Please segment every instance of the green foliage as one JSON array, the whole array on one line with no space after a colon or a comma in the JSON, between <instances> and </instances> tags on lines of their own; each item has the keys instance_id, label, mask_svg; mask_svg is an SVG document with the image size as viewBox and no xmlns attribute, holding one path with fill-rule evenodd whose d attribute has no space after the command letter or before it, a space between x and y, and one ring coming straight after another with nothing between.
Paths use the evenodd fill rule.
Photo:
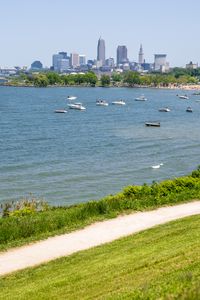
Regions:
<instances>
[{"instance_id":1,"label":"green foliage","mask_svg":"<svg viewBox=\"0 0 200 300\"><path fill-rule=\"evenodd\" d=\"M35 75L34 80L34 85L37 87L47 87L49 83L47 76L44 74L38 74L40 75Z\"/></svg>"},{"instance_id":2,"label":"green foliage","mask_svg":"<svg viewBox=\"0 0 200 300\"><path fill-rule=\"evenodd\" d=\"M32 197L31 199L26 198L16 202L13 201L9 203L2 203L0 206L0 216L4 217L23 216L33 213L41 211L45 211L49 209L49 207L48 203L43 200L37 200L37 199Z\"/></svg>"},{"instance_id":3,"label":"green foliage","mask_svg":"<svg viewBox=\"0 0 200 300\"><path fill-rule=\"evenodd\" d=\"M117 82L118 82L122 81L122 77L121 74L117 73L112 73L112 77L111 75L112 81Z\"/></svg>"},{"instance_id":4,"label":"green foliage","mask_svg":"<svg viewBox=\"0 0 200 300\"><path fill-rule=\"evenodd\" d=\"M61 84L60 83L62 82L61 78L62 79L59 75L59 74L54 72L50 72L46 74L47 80L48 78L49 85Z\"/></svg>"},{"instance_id":5,"label":"green foliage","mask_svg":"<svg viewBox=\"0 0 200 300\"><path fill-rule=\"evenodd\" d=\"M200 254L199 249L200 229L200 220L199 216L193 216L188 218L183 219L153 228L118 240L110 243L55 260L37 267L13 273L0 279L0 284L1 288L0 299L24 300L53 299L57 300L92 299L114 299L118 300L122 299L153 300L159 299L166 300L196 300L200 299Z\"/></svg>"},{"instance_id":6,"label":"green foliage","mask_svg":"<svg viewBox=\"0 0 200 300\"><path fill-rule=\"evenodd\" d=\"M108 75L102 75L101 78L101 84L102 86L106 86L110 85L110 76Z\"/></svg>"},{"instance_id":7,"label":"green foliage","mask_svg":"<svg viewBox=\"0 0 200 300\"><path fill-rule=\"evenodd\" d=\"M123 82L126 83L130 86L132 86L137 85L141 83L140 78L140 77L139 73L131 71L129 71L125 73Z\"/></svg>"},{"instance_id":8,"label":"green foliage","mask_svg":"<svg viewBox=\"0 0 200 300\"><path fill-rule=\"evenodd\" d=\"M2 207L2 214L3 218L0 218L0 248L7 248L16 244L22 244L31 240L37 240L41 238L73 230L82 227L95 221L109 218L128 211L135 211L151 209L165 205L172 205L200 197L200 167L188 176L163 181L159 183L154 182L150 185L145 184L142 186L126 186L123 191L115 195L108 196L98 201L91 201L86 203L65 207L48 207L46 203L42 201L30 200L24 200L15 204L5 204Z\"/></svg>"},{"instance_id":9,"label":"green foliage","mask_svg":"<svg viewBox=\"0 0 200 300\"><path fill-rule=\"evenodd\" d=\"M107 75L102 75L100 82L101 86L106 86L110 85L110 83L114 86L127 86L132 87L140 85L143 86L147 86L160 87L158 86L167 87L170 85L176 85L176 86L188 84L197 84L200 80L200 68L194 69L174 68L168 73L161 73L155 72L148 74L141 74L141 75L137 72L132 71L128 71L121 74L117 73L112 73L111 77ZM98 79L95 73L91 71L84 74L69 74L65 75L54 72L31 73L29 74L22 73L17 77L13 77L9 83L11 85L25 85L30 86L45 87L49 85L66 86L75 85L90 86L94 87L98 83Z\"/></svg>"},{"instance_id":10,"label":"green foliage","mask_svg":"<svg viewBox=\"0 0 200 300\"><path fill-rule=\"evenodd\" d=\"M85 76L86 83L90 84L89 85L94 87L96 84L98 80L96 75L94 74L96 73L90 72L86 73Z\"/></svg>"}]
</instances>

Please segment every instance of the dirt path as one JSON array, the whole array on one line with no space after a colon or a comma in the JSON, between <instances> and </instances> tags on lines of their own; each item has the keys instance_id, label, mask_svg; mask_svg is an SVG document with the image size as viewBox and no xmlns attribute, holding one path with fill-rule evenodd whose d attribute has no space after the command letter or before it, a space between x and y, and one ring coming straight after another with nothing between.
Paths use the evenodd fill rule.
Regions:
<instances>
[{"instance_id":1,"label":"dirt path","mask_svg":"<svg viewBox=\"0 0 200 300\"><path fill-rule=\"evenodd\" d=\"M200 214L200 201L196 201L194 202L169 207L165 207L152 211L135 213L130 215L121 216L110 220L93 224L81 230L66 234L49 238L43 241L37 242L33 244L10 250L1 254L0 255L0 276L11 272L40 264L60 257L69 255L78 251L83 250L112 241L117 239L152 227L170 221L192 215Z\"/></svg>"}]
</instances>

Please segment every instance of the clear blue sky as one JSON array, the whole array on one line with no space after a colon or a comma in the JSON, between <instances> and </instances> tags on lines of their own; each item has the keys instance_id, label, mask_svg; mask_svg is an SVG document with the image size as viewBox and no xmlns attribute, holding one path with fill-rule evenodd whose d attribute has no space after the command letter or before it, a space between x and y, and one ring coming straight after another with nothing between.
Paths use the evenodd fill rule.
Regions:
<instances>
[{"instance_id":1,"label":"clear blue sky","mask_svg":"<svg viewBox=\"0 0 200 300\"><path fill-rule=\"evenodd\" d=\"M46 66L51 66L52 54L59 51L76 52L80 54L86 54L87 58L96 58L96 52L97 42L100 35L105 39L106 45L106 57L116 57L116 47L121 44L127 45L128 49L128 56L130 60L137 60L140 42L142 42L146 61L153 62L153 53L166 53L171 66L183 66L191 60L200 63L200 0L95 0L0 0L0 67L17 65L21 66L25 65L29 66L35 60L40 60Z\"/></svg>"}]
</instances>

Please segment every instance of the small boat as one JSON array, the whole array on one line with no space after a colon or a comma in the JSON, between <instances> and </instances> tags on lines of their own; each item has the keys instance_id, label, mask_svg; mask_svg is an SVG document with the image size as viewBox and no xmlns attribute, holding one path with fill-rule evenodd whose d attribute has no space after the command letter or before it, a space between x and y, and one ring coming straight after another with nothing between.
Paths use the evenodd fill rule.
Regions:
<instances>
[{"instance_id":1,"label":"small boat","mask_svg":"<svg viewBox=\"0 0 200 300\"><path fill-rule=\"evenodd\" d=\"M140 95L142 96L135 98L135 101L146 101L147 99L144 95Z\"/></svg>"},{"instance_id":2,"label":"small boat","mask_svg":"<svg viewBox=\"0 0 200 300\"><path fill-rule=\"evenodd\" d=\"M154 169L158 169L159 168L164 164L162 163L161 163L157 165L153 165L152 168Z\"/></svg>"},{"instance_id":3,"label":"small boat","mask_svg":"<svg viewBox=\"0 0 200 300\"><path fill-rule=\"evenodd\" d=\"M200 92L195 92L191 95L197 96L200 95Z\"/></svg>"},{"instance_id":4,"label":"small boat","mask_svg":"<svg viewBox=\"0 0 200 300\"><path fill-rule=\"evenodd\" d=\"M67 100L76 100L78 98L75 96L67 96Z\"/></svg>"},{"instance_id":5,"label":"small boat","mask_svg":"<svg viewBox=\"0 0 200 300\"><path fill-rule=\"evenodd\" d=\"M145 125L151 127L151 126L154 127L160 127L160 122L145 122Z\"/></svg>"},{"instance_id":6,"label":"small boat","mask_svg":"<svg viewBox=\"0 0 200 300\"><path fill-rule=\"evenodd\" d=\"M104 100L97 100L96 103L97 106L108 106L109 105L108 102L107 102Z\"/></svg>"},{"instance_id":7,"label":"small boat","mask_svg":"<svg viewBox=\"0 0 200 300\"><path fill-rule=\"evenodd\" d=\"M82 110L86 110L86 109L83 105L82 107L82 103L76 103L72 104L68 104L68 107L71 109Z\"/></svg>"},{"instance_id":8,"label":"small boat","mask_svg":"<svg viewBox=\"0 0 200 300\"><path fill-rule=\"evenodd\" d=\"M186 112L193 112L193 111L191 107L187 107Z\"/></svg>"},{"instance_id":9,"label":"small boat","mask_svg":"<svg viewBox=\"0 0 200 300\"><path fill-rule=\"evenodd\" d=\"M113 101L112 104L115 105L125 105L126 103L122 100L115 100L117 101Z\"/></svg>"},{"instance_id":10,"label":"small boat","mask_svg":"<svg viewBox=\"0 0 200 300\"><path fill-rule=\"evenodd\" d=\"M67 110L61 109L53 111L56 113L67 113Z\"/></svg>"},{"instance_id":11,"label":"small boat","mask_svg":"<svg viewBox=\"0 0 200 300\"><path fill-rule=\"evenodd\" d=\"M160 108L159 111L162 112L170 112L171 110L167 107L163 107L165 108Z\"/></svg>"},{"instance_id":12,"label":"small boat","mask_svg":"<svg viewBox=\"0 0 200 300\"><path fill-rule=\"evenodd\" d=\"M190 98L186 95L179 95L178 97L181 99L188 100Z\"/></svg>"}]
</instances>

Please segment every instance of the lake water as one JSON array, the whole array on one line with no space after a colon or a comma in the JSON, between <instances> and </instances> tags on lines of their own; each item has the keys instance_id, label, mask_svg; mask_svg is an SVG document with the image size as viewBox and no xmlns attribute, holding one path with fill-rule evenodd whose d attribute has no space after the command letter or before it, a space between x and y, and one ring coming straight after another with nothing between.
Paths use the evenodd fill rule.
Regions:
<instances>
[{"instance_id":1,"label":"lake water","mask_svg":"<svg viewBox=\"0 0 200 300\"><path fill-rule=\"evenodd\" d=\"M175 95L181 91L170 90L115 88L30 88L0 87L0 202L20 199L27 196L31 193L36 197L43 198L50 203L63 205L87 201L118 192L126 185L149 183L187 174L197 167L200 163L200 103L196 102L198 96L191 96L189 100L181 100ZM56 114L53 110L67 108L67 95L74 95L78 97L77 101L86 106L86 111L68 110L67 114ZM126 106L118 106L98 107L95 103L98 98L103 98L110 102L120 98L126 101ZM145 127L145 121L153 121L158 119L161 123L161 128ZM149 101L141 102L133 101L143 93ZM171 112L165 113L157 110L165 105L171 107ZM193 109L193 113L187 113L186 108L190 105ZM158 169L152 169L151 165L164 164Z\"/></svg>"}]
</instances>

